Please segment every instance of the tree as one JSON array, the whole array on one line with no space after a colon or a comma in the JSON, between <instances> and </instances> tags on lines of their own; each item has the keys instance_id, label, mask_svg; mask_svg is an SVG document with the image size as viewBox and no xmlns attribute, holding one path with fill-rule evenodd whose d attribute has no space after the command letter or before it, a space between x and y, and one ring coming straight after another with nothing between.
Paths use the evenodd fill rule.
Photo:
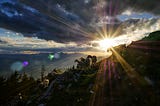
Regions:
<instances>
[{"instance_id":1,"label":"tree","mask_svg":"<svg viewBox=\"0 0 160 106\"><path fill-rule=\"evenodd\" d=\"M85 68L86 66L85 62L85 58L81 57L80 60L81 65L82 67L80 68Z\"/></svg>"},{"instance_id":2,"label":"tree","mask_svg":"<svg viewBox=\"0 0 160 106\"><path fill-rule=\"evenodd\" d=\"M76 69L75 68L75 66L73 64L72 70Z\"/></svg>"},{"instance_id":3,"label":"tree","mask_svg":"<svg viewBox=\"0 0 160 106\"><path fill-rule=\"evenodd\" d=\"M22 82L27 82L29 79L26 73L24 71L22 78Z\"/></svg>"},{"instance_id":4,"label":"tree","mask_svg":"<svg viewBox=\"0 0 160 106\"><path fill-rule=\"evenodd\" d=\"M88 67L92 64L91 63L90 59L92 59L92 56L90 55L88 55L85 61L86 62L86 66Z\"/></svg>"},{"instance_id":5,"label":"tree","mask_svg":"<svg viewBox=\"0 0 160 106\"><path fill-rule=\"evenodd\" d=\"M78 60L77 58L75 61L76 63L77 61L77 68L81 69L85 69L91 66L94 66L95 65L97 61L97 57L95 56L88 55L86 59L82 57ZM91 61L92 59L92 63L91 65ZM90 59L91 59L91 60L90 61Z\"/></svg>"},{"instance_id":6,"label":"tree","mask_svg":"<svg viewBox=\"0 0 160 106\"><path fill-rule=\"evenodd\" d=\"M0 85L3 85L5 81L5 79L4 78L0 76Z\"/></svg>"},{"instance_id":7,"label":"tree","mask_svg":"<svg viewBox=\"0 0 160 106\"><path fill-rule=\"evenodd\" d=\"M44 79L44 73L46 70L45 71L45 67L46 66L42 65L41 70L41 81L45 80Z\"/></svg>"},{"instance_id":8,"label":"tree","mask_svg":"<svg viewBox=\"0 0 160 106\"><path fill-rule=\"evenodd\" d=\"M81 67L81 62L77 59L74 61L77 62L77 68L80 69Z\"/></svg>"},{"instance_id":9,"label":"tree","mask_svg":"<svg viewBox=\"0 0 160 106\"><path fill-rule=\"evenodd\" d=\"M97 57L96 56L92 56L92 65L94 66L95 65L97 61Z\"/></svg>"},{"instance_id":10,"label":"tree","mask_svg":"<svg viewBox=\"0 0 160 106\"><path fill-rule=\"evenodd\" d=\"M7 82L11 85L16 86L18 82L19 78L19 74L16 70L7 80Z\"/></svg>"}]
</instances>

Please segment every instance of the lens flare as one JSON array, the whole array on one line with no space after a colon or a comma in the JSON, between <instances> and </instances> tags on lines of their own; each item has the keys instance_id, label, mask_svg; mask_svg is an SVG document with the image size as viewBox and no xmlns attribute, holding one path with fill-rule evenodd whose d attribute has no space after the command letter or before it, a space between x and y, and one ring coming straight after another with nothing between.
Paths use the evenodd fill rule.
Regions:
<instances>
[{"instance_id":1,"label":"lens flare","mask_svg":"<svg viewBox=\"0 0 160 106\"><path fill-rule=\"evenodd\" d=\"M23 64L24 67L28 66L29 62L28 61L24 61Z\"/></svg>"},{"instance_id":2,"label":"lens flare","mask_svg":"<svg viewBox=\"0 0 160 106\"><path fill-rule=\"evenodd\" d=\"M51 60L53 60L54 56L53 54L49 54L48 58Z\"/></svg>"},{"instance_id":3,"label":"lens flare","mask_svg":"<svg viewBox=\"0 0 160 106\"><path fill-rule=\"evenodd\" d=\"M116 41L115 43L114 39L103 39L105 40L101 40L98 42L101 49L105 51L110 48L116 45Z\"/></svg>"},{"instance_id":4,"label":"lens flare","mask_svg":"<svg viewBox=\"0 0 160 106\"><path fill-rule=\"evenodd\" d=\"M57 60L58 59L60 58L60 54L59 53L55 53L54 56Z\"/></svg>"},{"instance_id":5,"label":"lens flare","mask_svg":"<svg viewBox=\"0 0 160 106\"><path fill-rule=\"evenodd\" d=\"M98 44L96 48L101 50L106 51L111 48L117 46L121 44L121 42L116 39L118 38L105 38L105 39L94 41L92 41L93 46L94 44Z\"/></svg>"},{"instance_id":6,"label":"lens flare","mask_svg":"<svg viewBox=\"0 0 160 106\"><path fill-rule=\"evenodd\" d=\"M23 68L23 63L19 61L15 62L10 66L12 67L10 67L12 71L21 71Z\"/></svg>"}]
</instances>

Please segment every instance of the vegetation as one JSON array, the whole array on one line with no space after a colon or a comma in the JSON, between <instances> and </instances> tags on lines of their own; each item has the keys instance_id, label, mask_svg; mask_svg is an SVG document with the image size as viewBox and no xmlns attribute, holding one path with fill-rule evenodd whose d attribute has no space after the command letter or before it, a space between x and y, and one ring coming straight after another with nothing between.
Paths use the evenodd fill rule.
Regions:
<instances>
[{"instance_id":1,"label":"vegetation","mask_svg":"<svg viewBox=\"0 0 160 106\"><path fill-rule=\"evenodd\" d=\"M146 41L146 40L149 41L160 41L160 31L155 31L157 32L150 33L149 36L144 38L143 40Z\"/></svg>"},{"instance_id":2,"label":"vegetation","mask_svg":"<svg viewBox=\"0 0 160 106\"><path fill-rule=\"evenodd\" d=\"M27 76L27 74L26 73L22 74L19 74L16 70L15 73L14 73L7 79L6 79L2 77L0 77L0 104L7 105L5 106L10 105L14 105L18 104L21 105L27 101L32 93L34 93L33 90L33 89L36 85L36 84L35 80L31 77Z\"/></svg>"},{"instance_id":3,"label":"vegetation","mask_svg":"<svg viewBox=\"0 0 160 106\"><path fill-rule=\"evenodd\" d=\"M52 81L58 78L59 78L54 85L51 97L51 99L47 100L47 104L50 105L48 104L57 105L55 104L57 101L61 101L62 98L65 98L64 102L60 102L58 103L66 104L68 101L68 99L72 99L76 104L78 97L82 97L81 96L82 93L83 97L89 98L89 93L85 91L90 81L94 81L93 78L94 80L95 73L97 69L96 63L97 59L94 55L93 58L89 55L85 60L82 56L78 61L77 68L71 67L73 68L69 68L66 72L62 73L62 71L57 69L53 69L53 71L46 76L44 76L44 74L45 70L46 70L44 65L42 65L41 70L41 79L39 79L35 80L34 78L30 77L25 73L21 74L16 71L10 77L6 79L2 77L0 77L0 104L3 105L7 106L12 105L20 105L18 106L25 105L37 105L41 103L44 103L45 99L40 99L43 94L47 89L48 88L44 88L43 83L44 85L43 80L46 79L50 79L48 80ZM60 94L64 93L61 99ZM54 99L56 96L57 94L58 98ZM83 105L84 103L85 105L86 101L84 102L83 100ZM78 101L82 101L81 98L79 98L80 100ZM86 77L85 78L86 75L90 75ZM92 74L92 75L89 74L93 73ZM75 88L79 87L78 88L78 89ZM77 96L76 98L74 97ZM56 95L55 94L56 91Z\"/></svg>"},{"instance_id":4,"label":"vegetation","mask_svg":"<svg viewBox=\"0 0 160 106\"><path fill-rule=\"evenodd\" d=\"M16 72L7 79L0 77L0 104L5 106L9 106L11 104L16 106L17 105L21 106L24 105L33 106L42 104L48 106L86 106L90 105L90 102L93 102L95 106L97 105L101 106L102 105L129 106L127 105L136 106L134 105L149 106L153 105L155 106L159 106L160 102L159 103L160 95L159 97L160 90L159 92L160 86L160 75L158 66L160 62L157 58L158 55L154 55L153 56L154 52L150 52L146 54L143 50L136 50L132 48L126 48L122 46L115 49L135 70L142 78L149 78L145 81L150 81L148 85L140 85L136 82L131 79L123 68L120 63L116 61L116 57L112 56L106 59L100 60L102 61L97 62L97 57L89 55L86 58L82 57L76 60L77 66L74 66L68 69L63 73L60 69L55 69L46 76L44 76L45 66L42 66L41 71L41 79L36 80L31 77L27 76L27 74L20 74ZM44 86L45 83L42 81L46 79L50 80L49 81L49 87ZM105 63L107 65L105 70L101 70L101 67L105 67ZM108 66L111 62L112 66ZM109 74L109 70L113 70L110 72ZM98 102L101 101L101 103Z\"/></svg>"}]
</instances>

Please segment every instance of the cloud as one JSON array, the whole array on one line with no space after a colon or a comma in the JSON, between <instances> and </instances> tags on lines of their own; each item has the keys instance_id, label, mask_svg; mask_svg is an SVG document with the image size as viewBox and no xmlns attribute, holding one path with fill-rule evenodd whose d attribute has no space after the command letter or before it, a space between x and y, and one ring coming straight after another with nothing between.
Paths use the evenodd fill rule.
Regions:
<instances>
[{"instance_id":1,"label":"cloud","mask_svg":"<svg viewBox=\"0 0 160 106\"><path fill-rule=\"evenodd\" d=\"M141 13L133 12L130 14L131 13L127 14L129 13L124 13L120 15L117 16L118 19L122 21L124 21L132 19L149 19L156 18L160 18L160 16L156 16L152 14L148 13Z\"/></svg>"},{"instance_id":2,"label":"cloud","mask_svg":"<svg viewBox=\"0 0 160 106\"><path fill-rule=\"evenodd\" d=\"M1 46L0 44L1 48L3 46L9 45L13 47L28 48L36 49L39 48L57 48L70 47L77 46L77 44L73 42L63 43L58 43L52 40L47 40L49 41L42 39L37 38L39 37L26 37L19 33L14 32L9 30L3 29L1 27L0 32L0 40Z\"/></svg>"},{"instance_id":3,"label":"cloud","mask_svg":"<svg viewBox=\"0 0 160 106\"><path fill-rule=\"evenodd\" d=\"M160 14L160 10L159 12L160 6L159 8L160 1L158 0L152 0L148 1L144 0L122 0L124 1L120 0L105 0L107 1L101 0L103 1L99 2L99 4L105 2L105 4L106 4L104 9L105 9L106 12L107 10L107 15L111 15L112 16L126 12L130 13L129 12L131 11L127 11L125 10L131 9L137 12L149 12L154 14L158 14L156 15Z\"/></svg>"},{"instance_id":4,"label":"cloud","mask_svg":"<svg viewBox=\"0 0 160 106\"><path fill-rule=\"evenodd\" d=\"M71 42L72 43L63 44L65 43L57 43L53 41L48 41L32 37L28 38L30 37L19 37L15 38L9 37L0 37L1 42L5 42L5 46L7 42L8 45L11 45L13 47L18 47L23 48L21 47L28 48L36 49L39 48L56 48L69 47L76 46L76 44Z\"/></svg>"},{"instance_id":5,"label":"cloud","mask_svg":"<svg viewBox=\"0 0 160 106\"><path fill-rule=\"evenodd\" d=\"M133 0L135 1L131 0L133 1L129 0L125 0L124 4L122 5L124 6L123 9L125 6L130 7L137 11L144 12L149 12L155 14L160 14L160 10L159 12L160 6L159 8L160 1L158 0L151 0L153 1L149 0L151 1L141 0Z\"/></svg>"},{"instance_id":6,"label":"cloud","mask_svg":"<svg viewBox=\"0 0 160 106\"><path fill-rule=\"evenodd\" d=\"M12 54L31 54L42 53L59 52L65 52L78 51L76 52L84 51L90 47L90 45L84 44L78 44L74 42L60 43L56 42L52 40L47 40L49 41L42 39L37 38L39 37L26 37L19 33L18 33L4 29L0 29L0 45L1 51L0 51L3 55L3 53Z\"/></svg>"},{"instance_id":7,"label":"cloud","mask_svg":"<svg viewBox=\"0 0 160 106\"><path fill-rule=\"evenodd\" d=\"M140 40L145 37L149 36L150 33L156 31L160 30L160 19L148 19L150 20L144 19L129 19L131 20L124 21L122 25L121 23L121 27L123 27L123 29L122 33L118 36L113 38L112 41L113 42L117 42L113 44L115 45L111 45L113 46L124 45L128 46L129 45L134 41L136 41ZM92 44L93 45L94 45L99 41L95 40L97 41L93 41ZM96 47L94 48L101 49L98 45L93 47Z\"/></svg>"},{"instance_id":8,"label":"cloud","mask_svg":"<svg viewBox=\"0 0 160 106\"><path fill-rule=\"evenodd\" d=\"M87 52L85 51L89 51L93 53L96 49L91 47L91 45L89 44L76 44L75 42L63 43L58 43L52 40L47 41L47 40L40 39L36 37L26 37L21 34L13 32L8 30L2 29L0 29L0 36L0 54L39 54L44 53L63 52L68 53L70 52L86 54L90 52ZM4 35L8 34L7 35L7 36Z\"/></svg>"},{"instance_id":9,"label":"cloud","mask_svg":"<svg viewBox=\"0 0 160 106\"><path fill-rule=\"evenodd\" d=\"M124 15L128 15L128 16L132 15L133 11L128 9L124 11L120 14Z\"/></svg>"},{"instance_id":10,"label":"cloud","mask_svg":"<svg viewBox=\"0 0 160 106\"><path fill-rule=\"evenodd\" d=\"M159 15L159 7L158 5L160 2L159 0L152 0L146 2L145 0L122 0L124 1L116 0L103 0L99 1L95 0L70 0L66 1L62 0L46 0L48 1L42 0L8 0L4 2L0 2L0 27L12 30L16 32L22 33L22 35L26 37L22 44L22 45L17 43L21 40L15 40L7 38L1 38L5 41L10 41L7 43L11 45L15 45L20 48L23 44L26 48L34 45L33 47L46 47L45 44L49 47L56 47L56 45L60 45L64 43L63 47L71 42L77 44L84 44L96 39L97 37L96 32L97 34L97 28L100 28L106 25L108 28L111 24L113 26L112 30L115 30L123 24L117 17L119 15L124 15L128 19L132 18L133 13L147 13L149 12L156 15ZM42 42L38 44L31 42L31 39L27 38L28 37L34 38L35 42ZM5 12L13 13L12 17L8 16ZM119 31L117 35L121 35L123 32ZM41 39L41 41L37 41L34 37ZM139 18L144 15L138 14ZM22 15L16 15L20 13ZM122 28L124 32L125 28Z\"/></svg>"},{"instance_id":11,"label":"cloud","mask_svg":"<svg viewBox=\"0 0 160 106\"><path fill-rule=\"evenodd\" d=\"M0 40L0 44L6 44L8 43L2 40Z\"/></svg>"},{"instance_id":12,"label":"cloud","mask_svg":"<svg viewBox=\"0 0 160 106\"><path fill-rule=\"evenodd\" d=\"M46 5L46 3L42 4L43 8L40 6L33 8L32 7L33 3L30 4L31 6L28 6L22 3L16 2L15 3L15 4L8 2L1 2L0 5L0 19L1 19L0 23L0 27L1 27L12 30L18 32L22 33L25 36L29 36L33 37L36 36L40 38L41 39L49 40L53 40L57 42L65 42L63 43L75 41L77 42L81 40L82 41L88 40L89 39L84 32L86 31L82 30L80 25L78 25L83 23L83 21L79 16L72 12L65 10L65 8L60 5L56 3L52 5L52 8L50 5ZM76 37L79 36L79 38Z\"/></svg>"}]
</instances>

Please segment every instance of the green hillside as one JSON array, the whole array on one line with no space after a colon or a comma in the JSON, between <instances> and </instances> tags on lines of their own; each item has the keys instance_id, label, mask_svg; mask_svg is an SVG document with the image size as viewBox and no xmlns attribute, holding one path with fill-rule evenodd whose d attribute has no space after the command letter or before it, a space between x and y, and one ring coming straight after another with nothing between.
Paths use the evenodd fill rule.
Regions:
<instances>
[{"instance_id":1,"label":"green hillside","mask_svg":"<svg viewBox=\"0 0 160 106\"><path fill-rule=\"evenodd\" d=\"M151 41L153 40L154 41L159 41L160 39L160 31L158 31L150 33L148 37L142 38L144 39L141 39L147 41L145 40L149 41L147 40Z\"/></svg>"}]
</instances>

